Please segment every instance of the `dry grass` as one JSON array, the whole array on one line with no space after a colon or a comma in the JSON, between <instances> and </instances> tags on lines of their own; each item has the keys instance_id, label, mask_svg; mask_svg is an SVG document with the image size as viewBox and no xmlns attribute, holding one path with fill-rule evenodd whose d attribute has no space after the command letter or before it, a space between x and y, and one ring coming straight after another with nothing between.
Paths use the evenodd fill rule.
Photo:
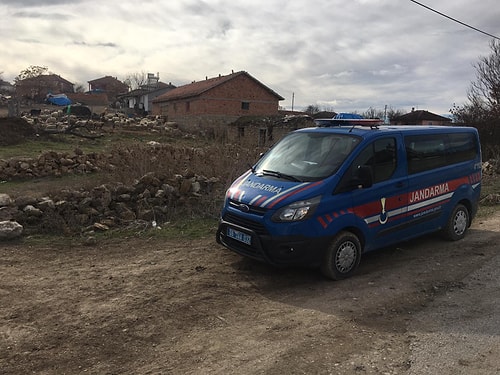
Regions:
<instances>
[{"instance_id":1,"label":"dry grass","mask_svg":"<svg viewBox=\"0 0 500 375\"><path fill-rule=\"evenodd\" d=\"M45 195L52 196L62 189L82 189L89 190L103 184L130 184L150 172L175 180L175 174L187 177L196 175L219 180L211 191L205 191L202 196L191 199L184 199L181 203L173 202L168 215L171 221L203 217L214 218L218 216L224 197L224 192L234 179L240 175L258 160L261 153L266 151L269 146L260 147L257 135L247 134L243 137L236 138L230 134L227 127L211 127L195 133L178 132L167 134L157 134L146 131L126 131L107 134L102 140L92 143L92 152L102 152L108 154L112 168L101 172L85 175L68 175L60 177L49 177L26 181L11 181L0 184L0 193L7 193L14 196L27 195L41 196ZM483 194L500 193L500 182L496 175L483 180ZM31 140L16 145L16 151L20 157L37 149L32 145L35 141ZM73 136L65 144L65 136L57 137L53 145L59 149L61 145L68 144L71 150L75 148ZM57 217L50 226L64 227ZM44 140L43 147L46 152L50 147L51 143ZM158 142L153 144L148 143L152 141Z\"/></svg>"}]
</instances>

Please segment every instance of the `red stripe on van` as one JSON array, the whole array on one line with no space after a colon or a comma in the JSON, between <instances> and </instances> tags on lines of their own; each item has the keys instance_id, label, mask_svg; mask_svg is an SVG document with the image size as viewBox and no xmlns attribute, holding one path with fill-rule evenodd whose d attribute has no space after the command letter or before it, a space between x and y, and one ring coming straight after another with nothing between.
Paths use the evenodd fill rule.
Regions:
<instances>
[{"instance_id":1,"label":"red stripe on van","mask_svg":"<svg viewBox=\"0 0 500 375\"><path fill-rule=\"evenodd\" d=\"M323 219L322 217L318 217L317 219L324 229L326 229L328 225L327 224Z\"/></svg>"},{"instance_id":2,"label":"red stripe on van","mask_svg":"<svg viewBox=\"0 0 500 375\"><path fill-rule=\"evenodd\" d=\"M322 181L318 181L302 188L297 190L295 190L287 194L286 194L270 203L267 208L271 208L278 203L283 200L287 198L300 192L304 191L321 184L324 182Z\"/></svg>"},{"instance_id":3,"label":"red stripe on van","mask_svg":"<svg viewBox=\"0 0 500 375\"><path fill-rule=\"evenodd\" d=\"M266 196L261 197L259 200L258 199L255 203L255 206L260 206L260 204L264 202L264 201L268 199L268 197Z\"/></svg>"}]
</instances>

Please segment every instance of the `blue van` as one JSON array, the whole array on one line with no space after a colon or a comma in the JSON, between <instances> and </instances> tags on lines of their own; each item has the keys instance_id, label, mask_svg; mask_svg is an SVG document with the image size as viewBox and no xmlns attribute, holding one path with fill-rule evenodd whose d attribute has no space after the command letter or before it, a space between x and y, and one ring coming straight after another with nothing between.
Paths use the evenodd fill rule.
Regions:
<instances>
[{"instance_id":1,"label":"blue van","mask_svg":"<svg viewBox=\"0 0 500 375\"><path fill-rule=\"evenodd\" d=\"M359 264L363 253L439 230L451 241L463 238L477 211L481 185L481 151L477 129L470 127L439 126L366 126L355 125L307 128L291 132L264 154L253 167L232 183L226 194L216 238L218 243L242 255L277 266L294 265L308 265L320 267L326 277L337 280L351 276Z\"/></svg>"}]
</instances>

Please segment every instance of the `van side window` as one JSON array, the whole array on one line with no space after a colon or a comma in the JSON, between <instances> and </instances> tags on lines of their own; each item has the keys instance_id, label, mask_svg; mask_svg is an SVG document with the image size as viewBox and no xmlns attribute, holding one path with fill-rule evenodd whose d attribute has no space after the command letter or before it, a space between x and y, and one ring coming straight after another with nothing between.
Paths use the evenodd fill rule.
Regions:
<instances>
[{"instance_id":1,"label":"van side window","mask_svg":"<svg viewBox=\"0 0 500 375\"><path fill-rule=\"evenodd\" d=\"M444 134L434 134L430 135L424 135L410 136L405 138L405 144L407 156L408 168L408 173L412 174L440 167L446 165L445 141L446 135Z\"/></svg>"},{"instance_id":2,"label":"van side window","mask_svg":"<svg viewBox=\"0 0 500 375\"><path fill-rule=\"evenodd\" d=\"M396 142L394 138L388 138L386 139L378 140L373 143L374 157L372 165L373 170L374 178L373 182L375 183L387 180L392 176L396 168Z\"/></svg>"},{"instance_id":3,"label":"van side window","mask_svg":"<svg viewBox=\"0 0 500 375\"><path fill-rule=\"evenodd\" d=\"M477 138L473 134L469 133L455 133L453 134L449 134L449 146L447 149L447 159L449 164L452 164L475 159L478 153L478 149Z\"/></svg>"},{"instance_id":4,"label":"van side window","mask_svg":"<svg viewBox=\"0 0 500 375\"><path fill-rule=\"evenodd\" d=\"M452 164L474 159L478 151L478 147L476 139L472 133L454 133L450 134L444 134L422 135L405 137L405 144L407 156L408 168L408 173L412 174L429 170Z\"/></svg>"},{"instance_id":5,"label":"van side window","mask_svg":"<svg viewBox=\"0 0 500 375\"><path fill-rule=\"evenodd\" d=\"M384 138L375 141L361 151L343 177L336 192L346 191L353 188L351 182L355 179L356 173L362 166L370 167L373 178L373 183L381 182L389 179L393 174L396 169L397 164L396 149L396 142L395 138Z\"/></svg>"}]
</instances>

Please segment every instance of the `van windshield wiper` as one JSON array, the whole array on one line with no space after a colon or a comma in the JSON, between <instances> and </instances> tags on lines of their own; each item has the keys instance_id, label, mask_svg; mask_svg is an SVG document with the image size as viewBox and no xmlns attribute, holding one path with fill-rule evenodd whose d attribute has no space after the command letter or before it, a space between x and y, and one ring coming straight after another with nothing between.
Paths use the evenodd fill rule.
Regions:
<instances>
[{"instance_id":1,"label":"van windshield wiper","mask_svg":"<svg viewBox=\"0 0 500 375\"><path fill-rule=\"evenodd\" d=\"M302 180L292 175L284 174L278 171L266 170L265 169L261 171L263 175L267 175L289 180L297 182L302 182Z\"/></svg>"}]
</instances>

